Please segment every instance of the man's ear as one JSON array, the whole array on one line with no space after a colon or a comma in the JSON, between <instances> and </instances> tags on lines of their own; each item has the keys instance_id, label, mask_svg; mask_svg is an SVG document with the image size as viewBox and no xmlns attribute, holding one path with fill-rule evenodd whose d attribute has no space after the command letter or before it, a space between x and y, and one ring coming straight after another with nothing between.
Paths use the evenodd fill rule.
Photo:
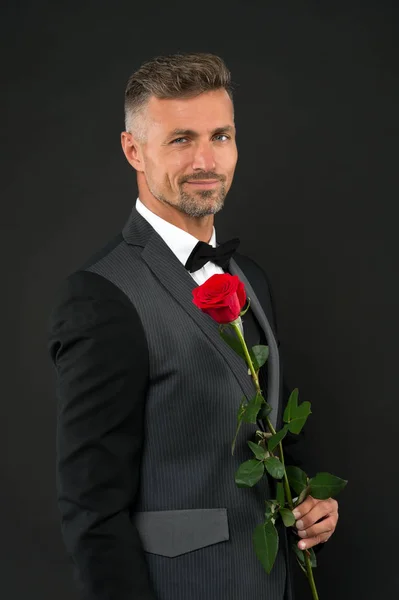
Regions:
<instances>
[{"instance_id":1,"label":"man's ear","mask_svg":"<svg viewBox=\"0 0 399 600\"><path fill-rule=\"evenodd\" d=\"M121 143L123 151L127 160L132 167L137 171L142 172L144 171L144 167L141 150L140 146L131 133L124 131L121 134Z\"/></svg>"}]
</instances>

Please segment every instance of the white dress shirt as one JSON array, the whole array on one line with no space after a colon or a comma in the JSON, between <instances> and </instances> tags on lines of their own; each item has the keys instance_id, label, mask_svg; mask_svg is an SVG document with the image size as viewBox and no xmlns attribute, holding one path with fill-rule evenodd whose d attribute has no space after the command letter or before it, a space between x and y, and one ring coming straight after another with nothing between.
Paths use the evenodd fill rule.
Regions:
<instances>
[{"instance_id":1,"label":"white dress shirt","mask_svg":"<svg viewBox=\"0 0 399 600\"><path fill-rule=\"evenodd\" d=\"M136 204L136 209L150 224L157 232L184 266L189 256L199 240L195 237L187 232L165 220L151 211L137 197ZM219 266L209 261L202 268L192 273L188 271L198 285L202 284L210 277L215 274L223 274L224 270ZM209 244L216 248L216 234L214 226L212 234Z\"/></svg>"},{"instance_id":2,"label":"white dress shirt","mask_svg":"<svg viewBox=\"0 0 399 600\"><path fill-rule=\"evenodd\" d=\"M142 217L146 219L150 224L162 238L183 265L184 266L190 254L199 240L192 235L178 227L168 222L150 210L137 198L135 207ZM215 274L223 274L224 270L219 266L209 260L202 268L192 273L186 271L191 275L198 285L202 284L210 277ZM214 226L212 234L209 244L216 248L216 234ZM239 325L243 333L242 321L240 317Z\"/></svg>"}]
</instances>

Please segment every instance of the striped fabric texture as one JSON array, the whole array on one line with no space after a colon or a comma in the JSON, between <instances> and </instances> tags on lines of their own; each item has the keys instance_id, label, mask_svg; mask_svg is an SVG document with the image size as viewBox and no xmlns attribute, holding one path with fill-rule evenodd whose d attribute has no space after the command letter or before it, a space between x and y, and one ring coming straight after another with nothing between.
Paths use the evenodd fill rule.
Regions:
<instances>
[{"instance_id":1,"label":"striped fabric texture","mask_svg":"<svg viewBox=\"0 0 399 600\"><path fill-rule=\"evenodd\" d=\"M158 600L289 600L293 598L289 574L286 543L281 543L273 571L267 575L255 554L252 541L253 529L264 520L265 499L273 497L273 483L265 478L253 488L237 488L233 476L240 463L253 457L247 443L249 439L255 440L256 425L242 425L237 441L235 455L231 457L231 444L235 433L237 409L243 397L252 398L254 387L243 360L221 339L214 321L192 303L192 290L197 284L162 239L134 208L124 228L121 242L82 268L109 280L129 298L143 325L148 345L150 371L145 410L145 427L139 491L132 520L139 532L150 577ZM237 259L230 262L230 273L238 275L245 283L251 302L251 319L255 318L263 338L270 348L270 360L266 363L269 400L273 406L273 422L277 420L281 390L278 348L268 319Z\"/></svg>"}]
</instances>

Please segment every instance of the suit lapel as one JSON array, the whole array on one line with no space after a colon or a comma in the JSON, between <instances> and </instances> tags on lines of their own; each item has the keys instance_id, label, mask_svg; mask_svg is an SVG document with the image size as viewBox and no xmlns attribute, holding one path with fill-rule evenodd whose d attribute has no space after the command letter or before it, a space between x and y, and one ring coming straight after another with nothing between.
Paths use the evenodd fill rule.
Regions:
<instances>
[{"instance_id":1,"label":"suit lapel","mask_svg":"<svg viewBox=\"0 0 399 600\"><path fill-rule=\"evenodd\" d=\"M195 323L207 337L209 341L220 353L233 373L245 396L249 399L254 396L255 388L243 359L236 354L220 336L218 326L212 318L197 308L193 302L192 290L198 285L164 241L146 220L134 208L128 221L122 231L125 240L130 244L143 247L141 256L153 273L164 287L189 315Z\"/></svg>"},{"instance_id":2,"label":"suit lapel","mask_svg":"<svg viewBox=\"0 0 399 600\"><path fill-rule=\"evenodd\" d=\"M141 256L156 277L171 295L191 317L193 321L203 332L220 353L235 376L245 396L249 399L254 396L254 385L244 362L226 343L220 336L217 324L207 315L194 305L192 291L197 285L193 278L180 262L170 248L147 221L133 208L130 216L122 232L127 243L144 248ZM267 362L268 384L268 395L267 400L273 409L269 418L275 427L279 408L280 386L280 366L278 346L272 329L252 286L233 257L230 261L229 272L233 275L237 275L244 284L251 308L260 325L264 331L269 348L269 357Z\"/></svg>"}]
</instances>

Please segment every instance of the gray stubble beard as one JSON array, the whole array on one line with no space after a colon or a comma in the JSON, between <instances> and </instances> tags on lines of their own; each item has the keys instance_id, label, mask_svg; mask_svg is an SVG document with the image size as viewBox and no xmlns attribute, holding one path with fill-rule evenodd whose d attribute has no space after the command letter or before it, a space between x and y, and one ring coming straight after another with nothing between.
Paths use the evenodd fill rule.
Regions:
<instances>
[{"instance_id":1,"label":"gray stubble beard","mask_svg":"<svg viewBox=\"0 0 399 600\"><path fill-rule=\"evenodd\" d=\"M210 205L204 206L196 199L195 195L187 193L180 188L180 197L177 204L171 203L163 194L155 194L153 190L150 190L154 197L163 203L173 207L185 214L191 217L201 217L217 213L223 208L225 198L227 194L224 182L221 182L221 187L214 202ZM198 196L204 200L211 198L215 192L212 190L200 190L197 192Z\"/></svg>"}]
</instances>

